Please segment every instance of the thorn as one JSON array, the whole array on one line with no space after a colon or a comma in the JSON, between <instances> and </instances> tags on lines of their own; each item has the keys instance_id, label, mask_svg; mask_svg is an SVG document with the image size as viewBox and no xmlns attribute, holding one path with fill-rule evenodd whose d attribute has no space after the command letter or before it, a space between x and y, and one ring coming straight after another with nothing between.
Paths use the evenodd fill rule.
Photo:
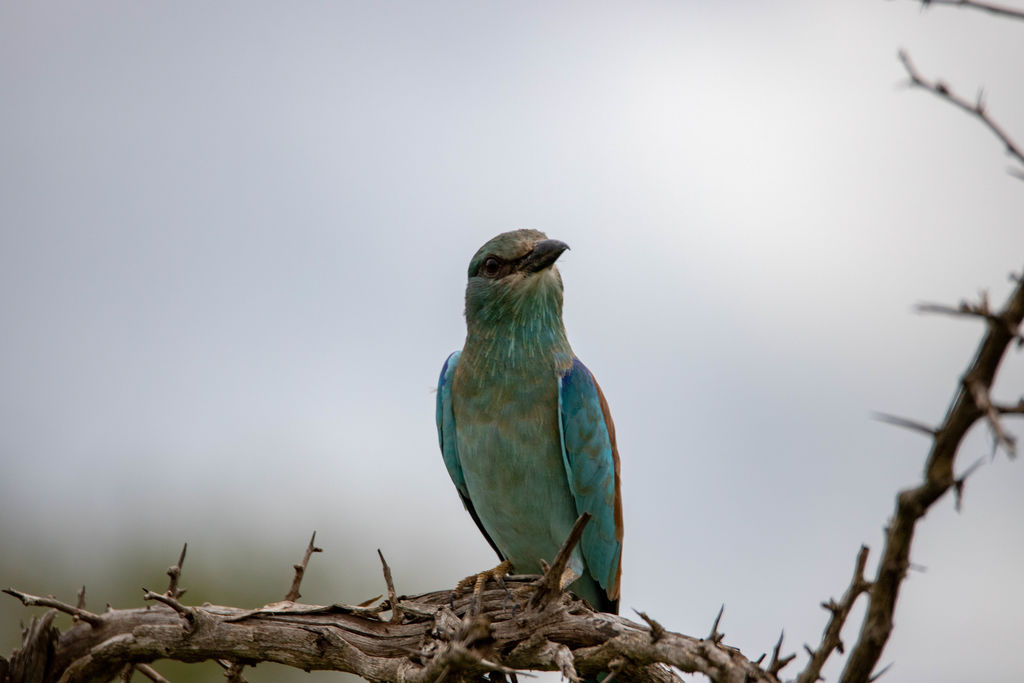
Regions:
<instances>
[{"instance_id":1,"label":"thorn","mask_svg":"<svg viewBox=\"0 0 1024 683\"><path fill-rule=\"evenodd\" d=\"M965 470L963 474L955 480L953 485L955 497L955 511L961 512L964 486L968 477L972 475L975 470L986 462L984 458L980 458Z\"/></svg>"},{"instance_id":2,"label":"thorn","mask_svg":"<svg viewBox=\"0 0 1024 683\"><path fill-rule=\"evenodd\" d=\"M358 603L357 607L368 607L375 602L381 599L384 595L379 595L374 597L373 597L362 602Z\"/></svg>"},{"instance_id":3,"label":"thorn","mask_svg":"<svg viewBox=\"0 0 1024 683\"><path fill-rule=\"evenodd\" d=\"M827 602L822 602L821 605L822 608L834 614L841 610L841 606L835 602L834 598L830 598Z\"/></svg>"},{"instance_id":4,"label":"thorn","mask_svg":"<svg viewBox=\"0 0 1024 683\"><path fill-rule=\"evenodd\" d=\"M880 412L875 412L871 414L875 420L921 433L934 437L937 433L936 429L920 422Z\"/></svg>"},{"instance_id":5,"label":"thorn","mask_svg":"<svg viewBox=\"0 0 1024 683\"><path fill-rule=\"evenodd\" d=\"M882 669L876 674L872 675L868 680L868 683L872 683L877 680L882 676L892 667L894 662L891 662Z\"/></svg>"},{"instance_id":6,"label":"thorn","mask_svg":"<svg viewBox=\"0 0 1024 683\"><path fill-rule=\"evenodd\" d=\"M382 564L382 569L388 593L388 599L392 612L391 623L401 623L402 617L402 611L398 603L397 596L394 585L391 570L384 557L380 549L377 549L378 555Z\"/></svg>"},{"instance_id":7,"label":"thorn","mask_svg":"<svg viewBox=\"0 0 1024 683\"><path fill-rule=\"evenodd\" d=\"M773 649L772 656L767 670L769 674L777 677L778 673L794 659L797 655L793 654L785 656L780 656L780 652L784 637L784 630L780 632L779 638Z\"/></svg>"},{"instance_id":8,"label":"thorn","mask_svg":"<svg viewBox=\"0 0 1024 683\"><path fill-rule=\"evenodd\" d=\"M723 603L714 621L711 631L706 640L711 640L714 644L720 644L726 634L718 632L718 626L719 628L721 618L724 612L724 603Z\"/></svg>"},{"instance_id":9,"label":"thorn","mask_svg":"<svg viewBox=\"0 0 1024 683\"><path fill-rule=\"evenodd\" d=\"M168 568L166 572L169 577L169 583L167 591L167 595L173 598L178 598L186 592L178 587L183 565L187 550L187 542L184 544L176 564Z\"/></svg>"},{"instance_id":10,"label":"thorn","mask_svg":"<svg viewBox=\"0 0 1024 683\"><path fill-rule=\"evenodd\" d=\"M650 628L650 635L652 644L656 643L659 639L663 637L666 632L663 626L658 622L651 618L644 612L635 610L633 611L646 622Z\"/></svg>"}]
</instances>

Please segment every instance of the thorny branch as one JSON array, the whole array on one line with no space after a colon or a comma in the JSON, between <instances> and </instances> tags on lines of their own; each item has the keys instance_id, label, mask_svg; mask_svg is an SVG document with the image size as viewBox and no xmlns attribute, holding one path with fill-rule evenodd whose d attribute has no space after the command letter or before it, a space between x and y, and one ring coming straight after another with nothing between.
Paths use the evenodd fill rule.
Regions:
<instances>
[{"instance_id":1,"label":"thorny branch","mask_svg":"<svg viewBox=\"0 0 1024 683\"><path fill-rule=\"evenodd\" d=\"M315 540L316 532L314 531L305 552L301 563L293 565L295 573L291 587L285 597L285 600L294 602L301 597L299 590L306 569L313 553L322 552L322 549L315 546Z\"/></svg>"},{"instance_id":2,"label":"thorny branch","mask_svg":"<svg viewBox=\"0 0 1024 683\"><path fill-rule=\"evenodd\" d=\"M583 515L543 577L511 576L503 586L471 595L440 591L412 597L397 596L389 567L380 554L388 592L357 605L304 605L294 602L311 555L319 551L312 536L285 601L250 610L214 605L190 606L182 603L179 585L187 545L168 572L171 581L165 594L146 590L144 596L160 606L95 613L85 610L85 588L80 591L75 605L6 588L25 605L51 608L25 628L22 645L9 660L0 659L0 683L67 683L129 677L132 670L158 682L166 680L148 663L163 658L193 661L212 659L224 666L229 681L243 683L242 669L268 660L308 670L325 669L350 672L372 680L427 682L454 676L477 681L487 671L502 674L525 669L556 670L572 682L607 672L606 679L666 683L682 680L673 672L702 673L714 682L778 683L781 670L795 658L782 653L781 633L766 667L724 644L720 610L707 637L696 638L669 631L645 613L638 612L646 626L615 615L594 613L585 603L564 592L568 560L588 520ZM1024 316L1024 277L1020 277L1004 308L994 312L984 295L980 303L950 307L926 305L921 310L974 317L985 322L986 332L941 424L934 428L915 421L880 414L879 419L929 435L932 441L921 485L899 492L874 580L864 578L868 549L861 547L850 583L839 602L831 599L821 605L831 614L818 647L805 646L810 659L793 683L814 683L833 651L843 652L842 629L858 596L868 594L868 607L857 638L841 675L841 683L866 683L879 677L888 667L872 675L892 629L892 617L902 581L910 567L909 555L916 522L951 488L959 505L965 480L981 464L980 460L955 477L955 457L966 432L980 419L987 420L997 444L1011 454L1014 441L1001 425L1002 416L1024 414L1024 398L1011 405L991 400L991 386L1007 348L1021 337L1019 330ZM58 611L73 616L73 625L61 634L51 624Z\"/></svg>"},{"instance_id":3,"label":"thorny branch","mask_svg":"<svg viewBox=\"0 0 1024 683\"><path fill-rule=\"evenodd\" d=\"M815 683L820 677L820 672L833 650L843 653L844 649L840 634L843 625L854 603L860 595L870 589L871 584L865 580L864 573L869 551L868 547L862 545L857 555L853 577L849 586L841 599L838 603L831 599L821 604L831 615L820 644L817 648L809 652L810 659L806 667L797 677L796 683Z\"/></svg>"},{"instance_id":4,"label":"thorny branch","mask_svg":"<svg viewBox=\"0 0 1024 683\"><path fill-rule=\"evenodd\" d=\"M1008 154L1014 157L1020 164L1024 165L1024 152L1004 130L1001 126L988 115L982 91L973 102L953 93L945 83L941 81L930 82L919 73L905 50L900 50L898 54L909 77L912 86L920 87L951 103L961 109L978 118L1003 144ZM1024 169L1011 169L1010 173L1024 180Z\"/></svg>"},{"instance_id":5,"label":"thorny branch","mask_svg":"<svg viewBox=\"0 0 1024 683\"><path fill-rule=\"evenodd\" d=\"M54 608L31 624L21 645L9 662L0 659L0 681L7 683L108 680L133 669L155 681L164 680L148 663L160 658L194 661L213 659L225 667L229 680L241 682L241 666L273 661L300 668L345 671L374 680L418 682L436 681L456 673L465 680L477 680L486 672L510 673L522 669L557 670L571 681L610 671L620 680L665 683L681 681L671 668L706 674L712 681L777 683L778 679L751 662L736 650L711 639L697 639L668 631L646 616L648 627L615 615L594 613L584 602L562 591L550 592L564 577L565 563L555 560L546 577L511 576L504 586L482 592L478 614L473 610L477 597L443 591L410 597L390 597L376 605L301 605L288 600L253 611L217 605L185 606L175 598L147 591L146 597L167 607L106 611L98 616L54 599L37 597L11 589L6 591L26 604ZM83 619L61 634L50 626L57 609ZM558 557L569 557L585 522L580 521ZM393 616L386 621L380 613L390 610Z\"/></svg>"},{"instance_id":6,"label":"thorny branch","mask_svg":"<svg viewBox=\"0 0 1024 683\"><path fill-rule=\"evenodd\" d=\"M176 564L168 568L166 572L169 577L169 585L166 594L170 597L175 599L180 597L185 593L185 589L179 589L178 584L183 569L183 565L187 550L187 543L184 543L179 558Z\"/></svg>"},{"instance_id":7,"label":"thorny branch","mask_svg":"<svg viewBox=\"0 0 1024 683\"><path fill-rule=\"evenodd\" d=\"M990 390L1006 350L1018 335L1024 315L1024 278L1018 278L1014 289L1001 310L981 317L986 321L986 332L973 359L964 373L943 421L935 430L927 458L922 484L898 493L895 511L886 529L886 537L876 575L868 590L868 607L858 638L840 676L841 683L857 683L869 680L893 628L892 618L902 582L910 565L910 550L916 525L930 507L950 489L962 495L963 481L973 468L959 478L954 475L956 454L967 431L980 419L986 419L1000 444L1010 453L1013 441L1002 428L999 411L992 408Z\"/></svg>"}]
</instances>

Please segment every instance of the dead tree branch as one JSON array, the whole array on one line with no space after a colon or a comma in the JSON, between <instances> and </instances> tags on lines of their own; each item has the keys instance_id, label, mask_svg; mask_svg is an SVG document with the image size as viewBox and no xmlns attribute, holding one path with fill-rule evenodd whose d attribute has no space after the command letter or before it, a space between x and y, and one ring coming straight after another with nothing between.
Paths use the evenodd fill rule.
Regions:
<instances>
[{"instance_id":1,"label":"dead tree branch","mask_svg":"<svg viewBox=\"0 0 1024 683\"><path fill-rule=\"evenodd\" d=\"M303 605L287 600L254 611L218 605L187 606L167 594L147 591L145 597L161 604L139 609L109 609L99 616L51 598L42 598L11 589L5 591L27 604L54 608L32 623L10 661L0 660L1 683L102 681L117 677L128 665L156 682L164 679L147 664L161 658L190 662L214 659L226 668L230 680L241 681L241 667L270 661L299 668L350 672L371 680L425 682L456 674L466 680L476 680L485 673L534 669L559 671L571 681L610 671L620 680L656 683L680 682L673 669L704 674L716 682L778 683L778 679L714 637L701 639L670 632L645 615L646 626L615 615L593 612L585 603L561 590L566 562L556 560L545 577L511 576L502 587L460 595L448 590L409 597L397 597L390 585L389 596L377 605ZM61 634L50 625L58 609L81 619ZM578 523L558 558L569 558L584 523Z\"/></svg>"},{"instance_id":2,"label":"dead tree branch","mask_svg":"<svg viewBox=\"0 0 1024 683\"><path fill-rule=\"evenodd\" d=\"M1024 316L1024 278L1020 278L1001 311L980 316L986 323L986 333L964 374L943 421L935 431L926 461L923 482L898 494L894 513L886 531L886 537L876 575L868 590L868 607L859 635L841 674L840 683L862 683L869 680L892 631L892 619L901 584L910 565L910 550L916 525L930 507L950 489L962 493L963 477L955 477L955 461L961 442L970 428L980 419L987 419L999 442L1011 453L1012 440L999 423L999 411L993 408L989 397L994 378L1010 344L1016 338Z\"/></svg>"},{"instance_id":3,"label":"dead tree branch","mask_svg":"<svg viewBox=\"0 0 1024 683\"><path fill-rule=\"evenodd\" d=\"M322 549L315 546L315 540L316 532L314 531L305 552L301 563L293 565L295 573L291 587L285 597L285 601L297 601L301 596L299 590L304 574L313 553L322 552Z\"/></svg>"},{"instance_id":4,"label":"dead tree branch","mask_svg":"<svg viewBox=\"0 0 1024 683\"><path fill-rule=\"evenodd\" d=\"M953 93L943 81L928 81L919 73L905 50L899 50L899 57L910 79L911 86L922 88L947 101L966 112L978 118L1003 144L1008 154L1015 158L1020 165L1024 166L1024 152L1002 127L988 115L982 92L980 90L977 98L973 102ZM1024 168L1010 170L1013 175L1024 179Z\"/></svg>"},{"instance_id":5,"label":"dead tree branch","mask_svg":"<svg viewBox=\"0 0 1024 683\"><path fill-rule=\"evenodd\" d=\"M870 589L871 584L865 580L864 573L869 551L868 546L861 546L856 559L854 573L849 586L839 602L832 600L822 603L822 607L830 612L830 619L825 629L821 642L817 648L809 652L810 658L806 668L797 676L796 683L815 683L819 680L821 670L834 649L843 654L844 648L840 633L852 607L859 596Z\"/></svg>"},{"instance_id":6,"label":"dead tree branch","mask_svg":"<svg viewBox=\"0 0 1024 683\"><path fill-rule=\"evenodd\" d=\"M139 609L108 609L100 615L85 610L84 587L75 605L10 589L4 591L27 605L51 608L25 628L21 645L8 661L0 657L0 683L69 683L110 680L137 671L154 681L166 680L148 664L158 659L219 662L232 682L243 683L242 668L272 661L299 668L344 671L372 680L424 683L446 679L481 680L486 673L504 674L526 669L559 671L570 682L607 674L606 679L645 683L673 683L681 680L675 671L703 674L716 683L779 683L779 673L795 656L782 654L781 633L766 668L760 668L765 655L753 661L723 642L720 610L708 635L702 639L669 631L643 612L637 612L646 624L595 611L563 589L574 578L566 566L588 520L582 515L544 576L512 576L496 588L469 593L446 590L410 597L397 595L388 565L380 554L388 594L358 604L305 605L294 602L311 556L320 550L311 538L286 599L254 610L206 604L184 605L178 585L186 549L167 572L171 580L165 594L145 590L144 597L158 604ZM935 429L910 420L883 415L880 419L927 434L932 440L921 484L899 492L874 580L865 579L868 548L859 549L852 578L841 599L822 603L831 614L818 647L805 646L810 659L794 683L814 683L831 654L844 651L841 631L859 595L868 595L867 612L840 679L842 683L869 683L886 670L872 675L892 630L892 618L902 582L911 565L909 555L917 521L951 488L959 504L966 478L980 463L955 476L955 459L965 434L979 420L986 419L999 445L1012 454L1013 438L1001 427L1001 416L1024 414L1024 402L1001 404L991 400L991 386L1007 349L1017 339L1024 314L1024 276L1000 311L993 312L984 297L980 305L948 309L933 306L926 309L984 320L986 332L961 381L943 421ZM59 611L73 616L72 626L62 633L51 625Z\"/></svg>"},{"instance_id":7,"label":"dead tree branch","mask_svg":"<svg viewBox=\"0 0 1024 683\"><path fill-rule=\"evenodd\" d=\"M1024 20L1024 10L1014 8L978 0L917 0L925 9L932 6L939 5L971 9L989 13L997 16L1015 19L1020 19Z\"/></svg>"}]
</instances>

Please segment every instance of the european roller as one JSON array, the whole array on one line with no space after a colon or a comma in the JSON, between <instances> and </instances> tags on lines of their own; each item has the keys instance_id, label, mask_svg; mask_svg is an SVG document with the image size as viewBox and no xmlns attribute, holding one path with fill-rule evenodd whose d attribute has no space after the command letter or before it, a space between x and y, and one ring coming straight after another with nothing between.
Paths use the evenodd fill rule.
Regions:
<instances>
[{"instance_id":1,"label":"european roller","mask_svg":"<svg viewBox=\"0 0 1024 683\"><path fill-rule=\"evenodd\" d=\"M592 517L568 565L578 577L569 588L599 611L618 612L623 531L619 468L614 427L604 395L589 369L575 356L568 341L562 318L563 284L555 262L569 246L536 230L517 230L496 236L477 251L469 265L465 301L467 335L463 349L450 354L440 374L435 415L443 460L467 510L501 560L497 572L540 573L542 559L550 564L580 513L589 512Z\"/></svg>"}]
</instances>

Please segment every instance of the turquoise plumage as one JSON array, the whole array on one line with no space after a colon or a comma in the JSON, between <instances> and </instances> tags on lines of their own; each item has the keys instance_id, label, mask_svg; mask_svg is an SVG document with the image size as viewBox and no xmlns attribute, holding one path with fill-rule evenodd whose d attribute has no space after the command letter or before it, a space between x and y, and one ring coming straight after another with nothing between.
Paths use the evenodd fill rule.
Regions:
<instances>
[{"instance_id":1,"label":"turquoise plumage","mask_svg":"<svg viewBox=\"0 0 1024 683\"><path fill-rule=\"evenodd\" d=\"M588 512L593 516L569 564L579 577L569 588L599 610L618 612L623 527L618 458L613 424L602 391L588 369L573 355L562 321L562 280L554 263L568 246L535 230L518 230L497 236L482 247L471 260L466 295L467 338L463 349L450 355L442 369L438 387L436 419L443 460L465 506L491 546L520 573L539 573L541 559L551 561L580 513Z\"/></svg>"}]
</instances>

